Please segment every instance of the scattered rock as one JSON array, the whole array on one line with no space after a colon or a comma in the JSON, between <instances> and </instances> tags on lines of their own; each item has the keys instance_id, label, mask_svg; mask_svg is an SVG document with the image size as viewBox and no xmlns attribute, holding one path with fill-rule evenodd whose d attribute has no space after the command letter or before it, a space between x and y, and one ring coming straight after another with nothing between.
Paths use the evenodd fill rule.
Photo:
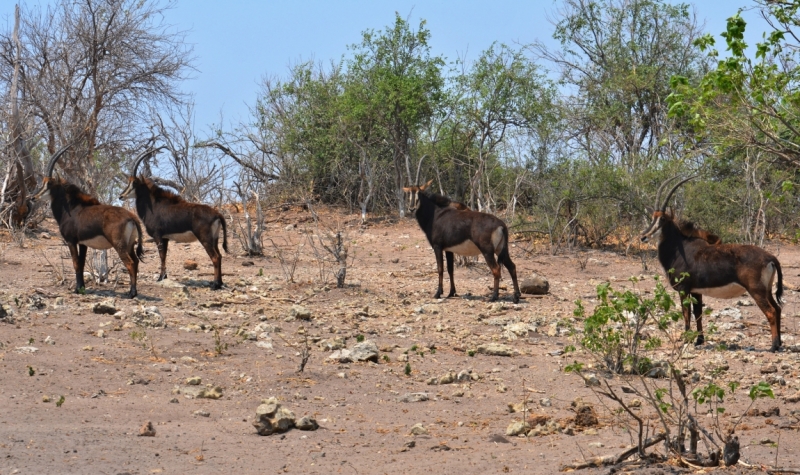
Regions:
<instances>
[{"instance_id":1,"label":"scattered rock","mask_svg":"<svg viewBox=\"0 0 800 475\"><path fill-rule=\"evenodd\" d=\"M417 392L419 393L407 393L402 396L398 398L398 401L407 403L422 402L426 401L430 398L427 393Z\"/></svg>"},{"instance_id":2,"label":"scattered rock","mask_svg":"<svg viewBox=\"0 0 800 475\"><path fill-rule=\"evenodd\" d=\"M526 422L520 421L514 421L507 427L506 432L506 436L516 436L524 433L531 429Z\"/></svg>"},{"instance_id":3,"label":"scattered rock","mask_svg":"<svg viewBox=\"0 0 800 475\"><path fill-rule=\"evenodd\" d=\"M541 398L539 402L540 406L543 407L551 407L552 405L551 399L549 398Z\"/></svg>"},{"instance_id":4,"label":"scattered rock","mask_svg":"<svg viewBox=\"0 0 800 475\"><path fill-rule=\"evenodd\" d=\"M378 362L378 355L379 351L377 345L371 340L366 340L356 344L350 349L350 358L354 361L372 361L376 363Z\"/></svg>"},{"instance_id":5,"label":"scattered rock","mask_svg":"<svg viewBox=\"0 0 800 475\"><path fill-rule=\"evenodd\" d=\"M182 394L191 399L220 399L223 395L223 389L218 386L204 388L199 386L176 386L173 390L173 394Z\"/></svg>"},{"instance_id":6,"label":"scattered rock","mask_svg":"<svg viewBox=\"0 0 800 475\"><path fill-rule=\"evenodd\" d=\"M757 416L766 417L780 417L780 408L776 406L773 407L766 410L760 410L757 408L752 408L746 412L745 416L754 417L759 417Z\"/></svg>"},{"instance_id":7,"label":"scattered rock","mask_svg":"<svg viewBox=\"0 0 800 475\"><path fill-rule=\"evenodd\" d=\"M762 374L766 374L777 373L778 369L776 365L774 364L765 364L767 365L763 365L760 369L760 373Z\"/></svg>"},{"instance_id":8,"label":"scattered rock","mask_svg":"<svg viewBox=\"0 0 800 475\"><path fill-rule=\"evenodd\" d=\"M545 414L537 413L531 413L527 420L527 424L531 427L535 427L539 425L545 426L551 417Z\"/></svg>"},{"instance_id":9,"label":"scattered rock","mask_svg":"<svg viewBox=\"0 0 800 475\"><path fill-rule=\"evenodd\" d=\"M313 416L304 416L296 422L296 428L300 430L307 431L312 431L316 430L320 427L317 422Z\"/></svg>"},{"instance_id":10,"label":"scattered rock","mask_svg":"<svg viewBox=\"0 0 800 475\"><path fill-rule=\"evenodd\" d=\"M201 409L193 412L193 414L198 416L205 417L209 417L211 413L205 410Z\"/></svg>"},{"instance_id":11,"label":"scattered rock","mask_svg":"<svg viewBox=\"0 0 800 475\"><path fill-rule=\"evenodd\" d=\"M185 270L193 271L197 269L198 268L198 264L196 261L192 260L185 260L183 266Z\"/></svg>"},{"instance_id":12,"label":"scattered rock","mask_svg":"<svg viewBox=\"0 0 800 475\"><path fill-rule=\"evenodd\" d=\"M266 436L275 433L285 432L295 426L295 416L292 412L281 405L275 397L263 400L256 410L256 419L252 424L256 427L258 435Z\"/></svg>"},{"instance_id":13,"label":"scattered rock","mask_svg":"<svg viewBox=\"0 0 800 475\"><path fill-rule=\"evenodd\" d=\"M410 434L415 436L422 435L428 435L428 430L424 427L422 423L418 423L414 425L413 425L410 430Z\"/></svg>"},{"instance_id":14,"label":"scattered rock","mask_svg":"<svg viewBox=\"0 0 800 475\"><path fill-rule=\"evenodd\" d=\"M22 347L18 347L16 348L16 352L22 354L32 354L38 351L38 347L28 346L24 346Z\"/></svg>"},{"instance_id":15,"label":"scattered rock","mask_svg":"<svg viewBox=\"0 0 800 475\"><path fill-rule=\"evenodd\" d=\"M595 386L600 386L601 384L599 380L596 375L597 374L592 373L588 373L588 374L582 376L585 382L586 386L590 387Z\"/></svg>"},{"instance_id":16,"label":"scattered rock","mask_svg":"<svg viewBox=\"0 0 800 475\"><path fill-rule=\"evenodd\" d=\"M545 278L534 273L529 277L522 280L519 285L521 292L526 294L539 295L547 294L549 290L549 282Z\"/></svg>"},{"instance_id":17,"label":"scattered rock","mask_svg":"<svg viewBox=\"0 0 800 475\"><path fill-rule=\"evenodd\" d=\"M152 437L156 435L156 432L154 427L153 426L151 421L146 421L140 429L138 435L141 436Z\"/></svg>"},{"instance_id":18,"label":"scattered rock","mask_svg":"<svg viewBox=\"0 0 800 475\"><path fill-rule=\"evenodd\" d=\"M293 305L289 311L289 317L301 320L311 320L311 312L306 308L300 305Z\"/></svg>"},{"instance_id":19,"label":"scattered rock","mask_svg":"<svg viewBox=\"0 0 800 475\"><path fill-rule=\"evenodd\" d=\"M131 319L136 325L144 327L159 328L163 328L167 326L164 318L156 306L149 306L147 307L143 307L132 314Z\"/></svg>"},{"instance_id":20,"label":"scattered rock","mask_svg":"<svg viewBox=\"0 0 800 475\"><path fill-rule=\"evenodd\" d=\"M483 354L493 356L510 356L514 355L516 351L510 346L502 344L494 343L486 343L488 344L479 345L477 348L477 352Z\"/></svg>"},{"instance_id":21,"label":"scattered rock","mask_svg":"<svg viewBox=\"0 0 800 475\"><path fill-rule=\"evenodd\" d=\"M249 261L244 261L240 264L244 267L248 267L253 266L256 264L252 261L248 260Z\"/></svg>"},{"instance_id":22,"label":"scattered rock","mask_svg":"<svg viewBox=\"0 0 800 475\"><path fill-rule=\"evenodd\" d=\"M800 391L799 391L794 394L785 398L785 401L789 403L795 403L799 401L800 401Z\"/></svg>"},{"instance_id":23,"label":"scattered rock","mask_svg":"<svg viewBox=\"0 0 800 475\"><path fill-rule=\"evenodd\" d=\"M54 345L56 344L55 340L52 339L49 335L45 338L44 342L45 344Z\"/></svg>"},{"instance_id":24,"label":"scattered rock","mask_svg":"<svg viewBox=\"0 0 800 475\"><path fill-rule=\"evenodd\" d=\"M201 378L196 376L192 377L187 378L186 383L187 385L196 386L201 384Z\"/></svg>"},{"instance_id":25,"label":"scattered rock","mask_svg":"<svg viewBox=\"0 0 800 475\"><path fill-rule=\"evenodd\" d=\"M332 353L328 358L330 359L339 361L341 363L348 363L352 362L352 358L350 356L350 350L346 349L340 349L342 350L337 350Z\"/></svg>"},{"instance_id":26,"label":"scattered rock","mask_svg":"<svg viewBox=\"0 0 800 475\"><path fill-rule=\"evenodd\" d=\"M323 350L332 351L343 349L345 346L345 340L339 336L334 338L320 340L317 344L318 347Z\"/></svg>"},{"instance_id":27,"label":"scattered rock","mask_svg":"<svg viewBox=\"0 0 800 475\"><path fill-rule=\"evenodd\" d=\"M92 306L92 310L94 314L109 315L113 315L118 312L115 303L115 299L107 299L100 302L96 303Z\"/></svg>"}]
</instances>

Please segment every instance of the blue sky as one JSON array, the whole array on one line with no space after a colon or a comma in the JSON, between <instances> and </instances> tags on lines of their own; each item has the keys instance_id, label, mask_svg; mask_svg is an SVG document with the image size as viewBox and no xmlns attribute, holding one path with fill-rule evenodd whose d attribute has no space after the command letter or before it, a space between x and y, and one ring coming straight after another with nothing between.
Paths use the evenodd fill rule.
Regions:
<instances>
[{"instance_id":1,"label":"blue sky","mask_svg":"<svg viewBox=\"0 0 800 475\"><path fill-rule=\"evenodd\" d=\"M179 0L175 8L167 13L166 22L188 32L187 40L194 45L197 71L183 88L196 96L196 132L201 136L222 117L225 129L247 118L249 105L254 104L262 77L285 77L290 65L308 59L326 62L348 53L347 46L359 42L364 29L382 29L393 22L395 10L408 19L415 28L421 18L426 20L432 35L431 44L434 53L453 60L459 57L475 58L494 41L510 44L540 41L554 45L552 19L557 17L558 1L546 0L523 1L497 0L492 2L472 0L424 2L402 0L278 1L235 0L224 3L212 0ZM698 22L716 37L725 29L725 21L742 6L753 6L749 0L704 0L695 4ZM753 11L744 15L748 22L747 40L750 45L760 38L766 24Z\"/></svg>"}]
</instances>

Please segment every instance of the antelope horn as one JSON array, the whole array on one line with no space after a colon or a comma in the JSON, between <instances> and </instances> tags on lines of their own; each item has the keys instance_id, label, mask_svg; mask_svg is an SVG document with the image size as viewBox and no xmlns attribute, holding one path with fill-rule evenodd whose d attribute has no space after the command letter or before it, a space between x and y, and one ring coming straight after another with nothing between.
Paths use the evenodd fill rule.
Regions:
<instances>
[{"instance_id":1,"label":"antelope horn","mask_svg":"<svg viewBox=\"0 0 800 475\"><path fill-rule=\"evenodd\" d=\"M135 160L132 170L131 176L136 176L138 169L140 165L145 159L159 151L165 148L165 145L157 148L150 148L145 151L138 156Z\"/></svg>"},{"instance_id":2,"label":"antelope horn","mask_svg":"<svg viewBox=\"0 0 800 475\"><path fill-rule=\"evenodd\" d=\"M46 170L45 176L52 179L52 174L56 163L67 149L69 149L73 144L68 144L60 149L53 155L48 163Z\"/></svg>"},{"instance_id":3,"label":"antelope horn","mask_svg":"<svg viewBox=\"0 0 800 475\"><path fill-rule=\"evenodd\" d=\"M665 211L668 203L674 193L680 186L688 181L698 177L698 175L694 175L680 181L671 189L666 198L663 205L660 209L663 213Z\"/></svg>"},{"instance_id":4,"label":"antelope horn","mask_svg":"<svg viewBox=\"0 0 800 475\"><path fill-rule=\"evenodd\" d=\"M661 196L662 192L666 185L673 181L674 180L680 176L676 175L670 178L669 178L662 183L659 188L656 195L653 209L655 210L660 209Z\"/></svg>"}]
</instances>

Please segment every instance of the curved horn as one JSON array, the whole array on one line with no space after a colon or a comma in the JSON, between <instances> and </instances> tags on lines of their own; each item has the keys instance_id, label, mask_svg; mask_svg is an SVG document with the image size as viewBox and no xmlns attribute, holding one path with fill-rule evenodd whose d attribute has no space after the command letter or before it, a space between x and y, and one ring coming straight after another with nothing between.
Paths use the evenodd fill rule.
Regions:
<instances>
[{"instance_id":1,"label":"curved horn","mask_svg":"<svg viewBox=\"0 0 800 475\"><path fill-rule=\"evenodd\" d=\"M135 159L131 174L131 176L136 176L139 167L141 162L153 154L166 147L162 146L157 148L150 148L146 150L146 151L142 153Z\"/></svg>"},{"instance_id":2,"label":"curved horn","mask_svg":"<svg viewBox=\"0 0 800 475\"><path fill-rule=\"evenodd\" d=\"M700 175L694 175L680 181L671 189L666 198L663 205L660 209L663 213L665 211L668 203L675 191L683 184L699 176Z\"/></svg>"},{"instance_id":3,"label":"curved horn","mask_svg":"<svg viewBox=\"0 0 800 475\"><path fill-rule=\"evenodd\" d=\"M660 209L661 195L664 188L668 184L679 177L679 175L676 175L669 178L662 183L659 188L656 195L653 209L656 210Z\"/></svg>"},{"instance_id":4,"label":"curved horn","mask_svg":"<svg viewBox=\"0 0 800 475\"><path fill-rule=\"evenodd\" d=\"M45 177L51 178L56 163L67 149L69 149L73 144L68 144L60 149L53 155L48 163L46 170Z\"/></svg>"}]
</instances>

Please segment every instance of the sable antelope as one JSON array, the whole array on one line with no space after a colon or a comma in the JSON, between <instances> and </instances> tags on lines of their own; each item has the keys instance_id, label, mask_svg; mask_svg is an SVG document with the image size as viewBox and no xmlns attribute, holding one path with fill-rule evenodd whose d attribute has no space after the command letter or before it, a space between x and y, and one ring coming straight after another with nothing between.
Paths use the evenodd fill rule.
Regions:
<instances>
[{"instance_id":1,"label":"sable antelope","mask_svg":"<svg viewBox=\"0 0 800 475\"><path fill-rule=\"evenodd\" d=\"M699 335L695 344L700 345L704 343L702 324L702 295L726 299L739 297L747 291L765 315L770 325L772 341L771 351L777 351L781 345L780 324L783 286L781 266L777 258L759 247L748 245L726 244L709 244L706 238L682 232L671 213L666 213L666 206L675 191L684 183L695 177L689 177L676 184L668 194L663 204L659 209L658 204L663 187L675 178L669 179L660 186L656 199L656 206L651 225L641 236L642 242L646 242L654 236L658 236L658 258L665 271L672 272L669 277L671 286L683 296L690 295L695 301L693 309ZM686 331L690 329L691 311L688 305L682 305ZM777 289L773 298L772 287L777 275Z\"/></svg>"},{"instance_id":2,"label":"sable antelope","mask_svg":"<svg viewBox=\"0 0 800 475\"><path fill-rule=\"evenodd\" d=\"M137 281L139 260L143 258L143 235L139 222L133 213L123 208L102 204L95 198L82 192L78 187L59 177L53 178L52 174L56 162L69 147L69 144L55 153L48 163L44 180L39 191L33 197L34 201L46 196L51 200L51 209L54 217L58 223L60 232L69 247L76 276L76 293L80 293L85 287L84 268L88 247L102 250L114 247L130 276L130 289L127 297L132 298L137 295Z\"/></svg>"},{"instance_id":3,"label":"sable antelope","mask_svg":"<svg viewBox=\"0 0 800 475\"><path fill-rule=\"evenodd\" d=\"M518 303L520 295L516 272L516 267L510 259L508 247L508 230L504 222L495 216L470 210L462 210L454 208L450 199L436 194L417 193L419 205L415 213L416 219L433 249L436 257L438 273L438 288L434 298L440 298L443 291L443 263L442 252L444 251L447 262L447 268L450 279L450 290L448 297L456 296L453 273L454 261L454 254L469 256L483 255L494 277L494 287L490 302L498 299L501 263L507 268L513 282L514 291L513 302ZM500 262L495 259L495 254Z\"/></svg>"},{"instance_id":4,"label":"sable antelope","mask_svg":"<svg viewBox=\"0 0 800 475\"><path fill-rule=\"evenodd\" d=\"M412 212L416 210L419 205L419 200L418 195L426 190L430 186L434 179L430 179L425 185L415 186L403 187L403 191L407 196L408 206L408 210ZM470 208L463 203L439 196L449 201L449 206L458 210L467 210Z\"/></svg>"},{"instance_id":5,"label":"sable antelope","mask_svg":"<svg viewBox=\"0 0 800 475\"><path fill-rule=\"evenodd\" d=\"M218 244L221 230L223 238L223 249L228 253L226 223L222 214L214 208L203 204L188 202L176 194L157 186L153 180L137 175L137 170L143 160L160 150L154 148L147 150L136 158L126 187L119 199L124 200L134 193L136 210L143 223L147 232L154 240L158 248L161 265L158 282L166 278L166 258L169 241L184 243L199 241L210 257L214 267L214 280L211 287L215 290L223 287L221 266L222 256L218 248Z\"/></svg>"},{"instance_id":6,"label":"sable antelope","mask_svg":"<svg viewBox=\"0 0 800 475\"><path fill-rule=\"evenodd\" d=\"M32 203L29 198L28 200L26 184L24 178L23 168L18 159L15 163L18 187L18 194L12 209L12 216L11 214L12 223L15 227L20 228L24 225L25 221L28 217L32 209Z\"/></svg>"}]
</instances>

